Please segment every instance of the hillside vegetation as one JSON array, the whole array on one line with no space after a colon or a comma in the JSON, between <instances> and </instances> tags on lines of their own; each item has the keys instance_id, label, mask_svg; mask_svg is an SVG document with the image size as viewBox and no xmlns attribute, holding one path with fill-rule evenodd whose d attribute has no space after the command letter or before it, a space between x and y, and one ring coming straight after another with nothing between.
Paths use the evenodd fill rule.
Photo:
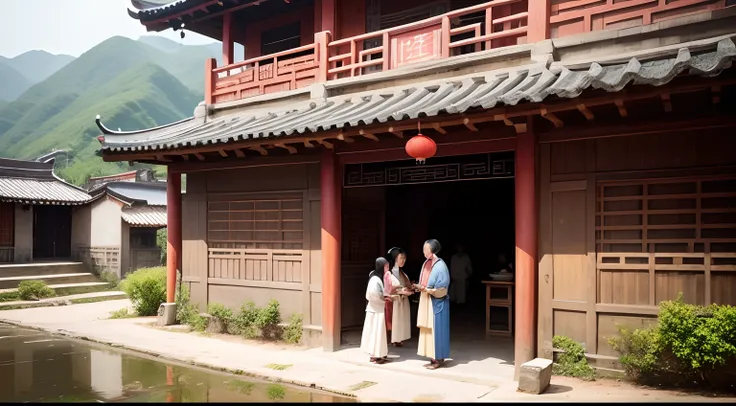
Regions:
<instances>
[{"instance_id":1,"label":"hillside vegetation","mask_svg":"<svg viewBox=\"0 0 736 406\"><path fill-rule=\"evenodd\" d=\"M96 115L100 115L107 127L126 130L143 129L176 121L191 115L198 102L202 100L204 85L203 65L206 58L213 57L217 50L213 45L185 46L165 39L157 38L153 47L143 40L137 41L121 37L114 37L105 41L59 69L45 80L32 86L14 101L0 105L0 156L27 159L31 159L56 149L70 150L70 162L59 169L59 175L76 184L82 184L90 176L106 175L130 169L127 163L105 163L95 154L100 147L96 137L100 133L94 121Z\"/></svg>"}]
</instances>

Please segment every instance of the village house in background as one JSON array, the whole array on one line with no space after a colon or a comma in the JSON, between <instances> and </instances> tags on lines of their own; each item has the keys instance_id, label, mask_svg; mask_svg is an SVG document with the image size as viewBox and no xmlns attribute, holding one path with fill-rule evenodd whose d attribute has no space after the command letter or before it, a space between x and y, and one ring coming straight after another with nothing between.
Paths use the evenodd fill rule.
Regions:
<instances>
[{"instance_id":1,"label":"village house in background","mask_svg":"<svg viewBox=\"0 0 736 406\"><path fill-rule=\"evenodd\" d=\"M84 260L101 269L111 271L121 278L127 273L143 267L161 266L161 249L156 246L156 234L159 229L166 227L166 183L156 179L151 169L140 169L120 174L90 178L85 186L92 197L88 210L90 228L86 236L87 243L82 256Z\"/></svg>"},{"instance_id":2,"label":"village house in background","mask_svg":"<svg viewBox=\"0 0 736 406\"><path fill-rule=\"evenodd\" d=\"M36 261L70 260L73 256L75 248L80 245L78 230L85 228L85 206L92 198L85 190L65 182L54 174L53 169L54 164L53 159L42 162L17 160L0 158L0 263L25 263Z\"/></svg>"},{"instance_id":3,"label":"village house in background","mask_svg":"<svg viewBox=\"0 0 736 406\"><path fill-rule=\"evenodd\" d=\"M44 162L0 159L0 292L5 293L16 290L20 282L30 280L42 281L62 295L66 294L89 293L108 290L109 284L101 281L94 275L91 268L79 261L79 253L86 243L84 236L89 235L89 204L91 197L86 191L63 181L55 175L53 170L54 158L42 157Z\"/></svg>"},{"instance_id":4,"label":"village house in background","mask_svg":"<svg viewBox=\"0 0 736 406\"><path fill-rule=\"evenodd\" d=\"M204 60L205 98L189 119L147 130L114 132L98 119L103 160L168 165L168 301L173 303L176 272L180 268L195 303L219 302L235 308L246 300L279 300L284 315L302 313L307 342L333 352L362 320L366 279L375 257L398 245L407 250L409 275L417 278L423 240L436 237L447 248L439 254L449 260L454 242L463 242L472 259L479 288L467 294L477 304L451 316L453 352L496 334L509 338L479 347L478 359L499 348L514 348L503 360L518 367L536 356L552 358L552 335L565 335L581 343L597 367L616 368L616 355L607 342L619 325L642 326L655 321L659 303L683 293L685 302L736 304L736 149L734 109L736 105L736 9L734 0L629 1L561 0L432 1L406 0L177 0L165 5L153 0L135 0L129 14L151 31L171 29L197 32L222 41L224 66ZM512 280L492 281L496 254L504 254L514 266ZM424 149L407 148L407 141L420 134ZM235 43L244 46L246 59L235 58ZM187 194L180 194L182 173L187 175ZM427 161L419 166L407 153Z\"/></svg>"},{"instance_id":5,"label":"village house in background","mask_svg":"<svg viewBox=\"0 0 736 406\"><path fill-rule=\"evenodd\" d=\"M72 185L55 176L53 157L44 156L35 161L26 161L0 158L0 291L15 289L22 280L41 280L61 292L88 293L107 288L107 284L99 280L96 274L107 269L122 278L130 269L161 265L161 251L156 244L156 231L166 226L166 183L156 180L150 168L104 177L91 178L87 186L89 190Z\"/></svg>"}]
</instances>

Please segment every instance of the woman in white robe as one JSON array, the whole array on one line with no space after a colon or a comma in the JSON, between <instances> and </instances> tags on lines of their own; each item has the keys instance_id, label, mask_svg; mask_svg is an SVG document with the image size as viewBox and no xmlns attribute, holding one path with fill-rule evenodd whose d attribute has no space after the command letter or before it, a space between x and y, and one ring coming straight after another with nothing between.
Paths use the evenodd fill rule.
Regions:
<instances>
[{"instance_id":1,"label":"woman in white robe","mask_svg":"<svg viewBox=\"0 0 736 406\"><path fill-rule=\"evenodd\" d=\"M411 338L411 322L410 305L408 296L413 295L412 285L408 276L404 273L402 269L406 261L406 254L401 248L395 247L387 252L392 263L392 269L388 276L391 282L392 310L390 340L393 346L399 347L403 346L403 342ZM386 280L384 280L384 287L386 284Z\"/></svg>"},{"instance_id":2,"label":"woman in white robe","mask_svg":"<svg viewBox=\"0 0 736 406\"><path fill-rule=\"evenodd\" d=\"M383 364L386 360L388 353L387 335L385 321L385 309L386 299L384 295L383 274L389 270L389 262L383 258L377 258L376 263L375 270L370 273L365 297L368 302L366 309L366 315L361 340L361 350L369 355L372 363Z\"/></svg>"}]
</instances>

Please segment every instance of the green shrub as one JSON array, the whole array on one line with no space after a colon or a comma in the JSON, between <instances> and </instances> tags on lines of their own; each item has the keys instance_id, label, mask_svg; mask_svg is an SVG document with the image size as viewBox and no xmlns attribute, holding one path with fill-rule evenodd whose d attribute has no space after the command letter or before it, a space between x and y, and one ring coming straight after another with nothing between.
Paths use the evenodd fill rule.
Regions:
<instances>
[{"instance_id":1,"label":"green shrub","mask_svg":"<svg viewBox=\"0 0 736 406\"><path fill-rule=\"evenodd\" d=\"M556 335L552 341L553 347L563 351L558 354L557 362L553 366L553 372L558 375L576 377L585 380L595 380L595 370L589 365L585 355L584 349L580 344L568 337Z\"/></svg>"},{"instance_id":2,"label":"green shrub","mask_svg":"<svg viewBox=\"0 0 736 406\"><path fill-rule=\"evenodd\" d=\"M156 245L161 251L160 257L161 259L161 265L165 265L167 261L167 228L159 228L156 233Z\"/></svg>"},{"instance_id":3,"label":"green shrub","mask_svg":"<svg viewBox=\"0 0 736 406\"><path fill-rule=\"evenodd\" d=\"M611 346L620 353L619 359L627 375L638 382L648 384L664 384L670 386L694 386L702 388L704 384L714 389L733 390L736 377L736 307L720 305L699 306L684 303L681 293L677 300L660 303L658 324L631 332L619 326L620 336L608 339Z\"/></svg>"},{"instance_id":4,"label":"green shrub","mask_svg":"<svg viewBox=\"0 0 736 406\"><path fill-rule=\"evenodd\" d=\"M266 307L259 310L255 325L261 331L261 337L267 339L281 339L282 330L279 324L281 322L280 309L279 303L273 298Z\"/></svg>"},{"instance_id":5,"label":"green shrub","mask_svg":"<svg viewBox=\"0 0 736 406\"><path fill-rule=\"evenodd\" d=\"M261 338L272 339L280 339L281 335L279 303L275 300L271 300L267 306L263 308L259 308L252 302L247 302L242 305L237 315L233 316L232 321L228 327L228 332L232 334L237 334L249 339Z\"/></svg>"},{"instance_id":6,"label":"green shrub","mask_svg":"<svg viewBox=\"0 0 736 406\"><path fill-rule=\"evenodd\" d=\"M283 335L283 339L288 343L293 344L297 344L301 341L303 332L303 319L302 315L294 314L291 318L289 324L284 328Z\"/></svg>"},{"instance_id":7,"label":"green shrub","mask_svg":"<svg viewBox=\"0 0 736 406\"><path fill-rule=\"evenodd\" d=\"M677 359L693 370L712 369L722 366L736 357L736 308L731 306L712 305L705 307L683 303L681 294L676 301L661 302L660 306L659 319L659 328L662 340L672 352Z\"/></svg>"},{"instance_id":8,"label":"green shrub","mask_svg":"<svg viewBox=\"0 0 736 406\"><path fill-rule=\"evenodd\" d=\"M133 304L135 312L138 316L152 316L156 315L161 304L166 301L166 271L164 267L153 267L151 268L142 268L134 272L127 274L124 280L120 283L120 287L128 296Z\"/></svg>"},{"instance_id":9,"label":"green shrub","mask_svg":"<svg viewBox=\"0 0 736 406\"><path fill-rule=\"evenodd\" d=\"M185 285L177 285L181 288L177 291L176 300L177 307L176 308L177 314L176 318L178 323L188 325L195 331L205 331L207 320L199 314L199 310L197 306L190 302L190 293L188 287Z\"/></svg>"},{"instance_id":10,"label":"green shrub","mask_svg":"<svg viewBox=\"0 0 736 406\"><path fill-rule=\"evenodd\" d=\"M222 322L225 328L227 329L229 325L233 322L234 318L234 314L232 310L224 305L219 303L212 302L208 306L208 314Z\"/></svg>"},{"instance_id":11,"label":"green shrub","mask_svg":"<svg viewBox=\"0 0 736 406\"><path fill-rule=\"evenodd\" d=\"M660 360L662 353L662 347L658 328L655 326L650 328L631 330L619 326L619 336L608 339L608 343L613 349L621 354L619 360L627 376L632 378L637 381L641 381L645 375L659 374L662 367Z\"/></svg>"},{"instance_id":12,"label":"green shrub","mask_svg":"<svg viewBox=\"0 0 736 406\"><path fill-rule=\"evenodd\" d=\"M233 321L228 328L228 332L232 334L242 335L244 338L251 339L257 338L260 334L260 330L256 327L256 321L259 315L260 309L257 308L254 303L249 301L242 305L237 315L235 315Z\"/></svg>"},{"instance_id":13,"label":"green shrub","mask_svg":"<svg viewBox=\"0 0 736 406\"><path fill-rule=\"evenodd\" d=\"M104 282L108 283L110 289L114 289L118 287L120 281L116 273L106 270L105 271L101 271L99 274L99 278Z\"/></svg>"},{"instance_id":14,"label":"green shrub","mask_svg":"<svg viewBox=\"0 0 736 406\"><path fill-rule=\"evenodd\" d=\"M36 280L27 280L19 283L18 288L18 296L23 300L38 300L55 296L54 290L48 286L44 281Z\"/></svg>"}]
</instances>

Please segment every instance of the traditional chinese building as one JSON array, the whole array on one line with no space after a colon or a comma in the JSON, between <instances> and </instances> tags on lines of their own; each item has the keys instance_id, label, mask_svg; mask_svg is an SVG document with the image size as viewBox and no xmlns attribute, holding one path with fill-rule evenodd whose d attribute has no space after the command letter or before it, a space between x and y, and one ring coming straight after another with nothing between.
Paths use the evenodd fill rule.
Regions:
<instances>
[{"instance_id":1,"label":"traditional chinese building","mask_svg":"<svg viewBox=\"0 0 736 406\"><path fill-rule=\"evenodd\" d=\"M74 231L84 226L83 218L80 214L91 197L82 189L67 183L53 173L53 159L42 162L26 161L0 158L0 263L26 263L36 261L69 260L74 257L73 248L77 243Z\"/></svg>"},{"instance_id":2,"label":"traditional chinese building","mask_svg":"<svg viewBox=\"0 0 736 406\"><path fill-rule=\"evenodd\" d=\"M173 301L175 271L180 268L196 303L219 302L235 307L248 300L278 299L285 313L303 313L309 341L332 351L339 347L343 333L363 322L365 281L374 259L396 245L409 251L409 271L416 278L424 239L437 237L447 248L439 255L449 259L456 241L466 245L479 279L486 279L500 253L515 265L510 314L488 319L508 319L506 333L513 336L516 366L536 356L552 357L552 335L566 335L582 343L591 359L605 366L615 355L606 340L622 324L635 327L655 320L659 302L683 295L688 303L736 303L736 161L734 137L736 9L732 0L498 0L494 1L182 0L169 3L136 0L130 15L151 31L170 29L197 32L222 41L223 65L204 60L205 98L191 118L152 129L113 132L98 121L103 159L168 165L169 301ZM435 141L437 153L420 166L404 151L408 140L420 133ZM490 303L480 290L478 323L453 326L453 346L461 345L461 331L486 332L482 316ZM187 174L187 195L180 194L180 175ZM243 45L245 56L235 58L235 44Z\"/></svg>"},{"instance_id":3,"label":"traditional chinese building","mask_svg":"<svg viewBox=\"0 0 736 406\"><path fill-rule=\"evenodd\" d=\"M144 267L161 266L161 250L156 244L157 230L166 227L167 218L166 209L166 183L156 179L151 169L140 169L119 174L90 178L87 183L88 191L92 198L89 208L89 230L84 259L95 266L113 272L121 279L128 273Z\"/></svg>"}]
</instances>

